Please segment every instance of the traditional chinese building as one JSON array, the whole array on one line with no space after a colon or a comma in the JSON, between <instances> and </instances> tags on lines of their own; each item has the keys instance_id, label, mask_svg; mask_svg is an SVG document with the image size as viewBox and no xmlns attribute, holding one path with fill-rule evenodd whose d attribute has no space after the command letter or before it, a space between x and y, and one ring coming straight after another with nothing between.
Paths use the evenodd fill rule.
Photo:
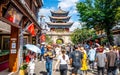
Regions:
<instances>
[{"instance_id":1,"label":"traditional chinese building","mask_svg":"<svg viewBox=\"0 0 120 75\"><path fill-rule=\"evenodd\" d=\"M113 36L114 41L114 45L119 46L120 46L120 22L118 22L118 24L112 28Z\"/></svg>"},{"instance_id":2,"label":"traditional chinese building","mask_svg":"<svg viewBox=\"0 0 120 75\"><path fill-rule=\"evenodd\" d=\"M42 0L0 0L0 68L1 66L0 71L5 69L8 68L9 68L9 71L14 72L15 72L19 69L20 63L22 60L22 49L23 45L28 43L32 44L36 44L37 41L36 40L37 37L39 38L39 36L34 36L32 36L30 32L27 31L28 26L30 26L30 24L33 24L36 35L41 31L41 27L40 27L38 22L37 19L37 15L39 10L42 6Z\"/></svg>"},{"instance_id":3,"label":"traditional chinese building","mask_svg":"<svg viewBox=\"0 0 120 75\"><path fill-rule=\"evenodd\" d=\"M67 11L62 10L59 6L59 9L56 11L51 11L51 16L49 17L51 22L47 22L48 27L50 28L50 32L47 32L47 33L51 38L53 42L53 43L57 43L58 39L60 41L61 39L62 44L65 43L70 43L71 42L70 39L71 32L70 32L69 28L72 26L73 22L69 22L69 20L71 16L68 16L69 12Z\"/></svg>"}]
</instances>

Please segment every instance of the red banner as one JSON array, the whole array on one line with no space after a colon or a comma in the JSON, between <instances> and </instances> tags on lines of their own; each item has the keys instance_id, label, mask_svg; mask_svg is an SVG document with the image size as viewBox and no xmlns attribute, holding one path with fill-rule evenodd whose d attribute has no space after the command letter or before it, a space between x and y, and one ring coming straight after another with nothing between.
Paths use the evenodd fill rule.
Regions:
<instances>
[{"instance_id":1,"label":"red banner","mask_svg":"<svg viewBox=\"0 0 120 75\"><path fill-rule=\"evenodd\" d=\"M35 36L36 35L34 27L34 24L32 22L28 27L28 29L27 30L33 35L31 36Z\"/></svg>"},{"instance_id":2,"label":"red banner","mask_svg":"<svg viewBox=\"0 0 120 75\"><path fill-rule=\"evenodd\" d=\"M40 42L45 42L46 41L46 37L45 34L42 34L40 37Z\"/></svg>"}]
</instances>

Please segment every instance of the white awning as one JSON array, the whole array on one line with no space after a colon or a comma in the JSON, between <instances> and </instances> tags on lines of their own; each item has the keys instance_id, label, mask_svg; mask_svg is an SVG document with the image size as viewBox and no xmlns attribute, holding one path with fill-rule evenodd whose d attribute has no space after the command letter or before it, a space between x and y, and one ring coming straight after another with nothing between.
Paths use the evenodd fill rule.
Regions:
<instances>
[{"instance_id":1,"label":"white awning","mask_svg":"<svg viewBox=\"0 0 120 75\"><path fill-rule=\"evenodd\" d=\"M5 34L6 32L7 34L11 32L11 26L8 24L2 21L0 21L0 34L3 33Z\"/></svg>"}]
</instances>

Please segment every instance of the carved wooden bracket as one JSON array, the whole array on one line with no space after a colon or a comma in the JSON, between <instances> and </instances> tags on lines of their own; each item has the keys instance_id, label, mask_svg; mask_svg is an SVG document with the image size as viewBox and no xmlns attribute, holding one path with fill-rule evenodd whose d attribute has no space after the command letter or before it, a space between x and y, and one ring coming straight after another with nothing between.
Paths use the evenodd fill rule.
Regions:
<instances>
[{"instance_id":1,"label":"carved wooden bracket","mask_svg":"<svg viewBox=\"0 0 120 75\"><path fill-rule=\"evenodd\" d=\"M0 16L2 16L2 10L3 8L7 8L7 6L10 1L11 0L1 0L0 3Z\"/></svg>"}]
</instances>

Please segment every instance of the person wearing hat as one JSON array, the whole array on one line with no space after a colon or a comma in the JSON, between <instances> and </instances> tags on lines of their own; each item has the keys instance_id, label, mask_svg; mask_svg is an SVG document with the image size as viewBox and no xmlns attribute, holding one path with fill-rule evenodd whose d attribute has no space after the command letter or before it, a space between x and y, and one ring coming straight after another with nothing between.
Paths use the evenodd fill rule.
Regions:
<instances>
[{"instance_id":1,"label":"person wearing hat","mask_svg":"<svg viewBox=\"0 0 120 75\"><path fill-rule=\"evenodd\" d=\"M44 56L46 60L46 65L47 75L52 75L52 63L53 59L55 56L54 51L53 53L52 46L51 45L47 45L47 50L44 55Z\"/></svg>"}]
</instances>

